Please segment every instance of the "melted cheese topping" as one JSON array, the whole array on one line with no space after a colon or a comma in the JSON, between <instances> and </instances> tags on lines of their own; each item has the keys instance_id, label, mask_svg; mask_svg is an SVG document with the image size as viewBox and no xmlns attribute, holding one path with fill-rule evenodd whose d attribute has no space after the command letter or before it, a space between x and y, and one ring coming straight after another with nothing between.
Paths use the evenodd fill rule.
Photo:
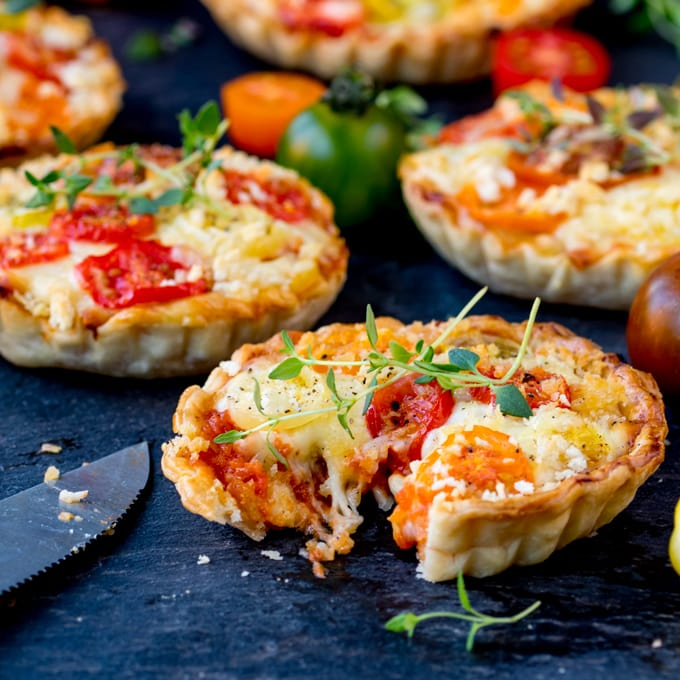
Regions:
<instances>
[{"instance_id":1,"label":"melted cheese topping","mask_svg":"<svg viewBox=\"0 0 680 680\"><path fill-rule=\"evenodd\" d=\"M521 195L520 202L527 214L566 214L565 218L552 233L538 236L519 232L514 236L533 241L540 252L567 252L585 249L592 253L604 254L615 248L625 247L643 259L653 259L680 240L680 163L668 163L659 174L626 182L608 189L586 178L578 178L561 185L553 185L539 197L529 189ZM516 186L516 179L512 170L504 164L511 148L508 143L498 138L459 146L445 145L410 156L409 162L413 172L409 181L453 197L472 181L482 202L492 203L497 200L503 188Z\"/></svg>"},{"instance_id":2,"label":"melted cheese topping","mask_svg":"<svg viewBox=\"0 0 680 680\"><path fill-rule=\"evenodd\" d=\"M342 258L343 249L334 228L316 223L311 217L292 224L275 218L262 209L248 204L232 204L225 198L221 170L215 169L198 176L195 186L196 193L208 195L210 202L197 201L194 207L186 209L177 206L161 208L156 216L156 231L150 237L167 246L187 246L200 255L203 264L188 273L189 280L206 273L213 282L212 289L236 310L256 310L263 303L287 308L302 298L311 298L326 285L322 261L326 258ZM79 285L74 275L74 266L89 255L100 255L112 249L113 244L70 241L70 255L55 261L8 269L4 273L4 283L25 308L51 326L62 331L78 327L88 310L97 306ZM40 178L56 165L68 162L67 157L53 159L46 157L28 163L16 170L6 169L0 171L0 238L17 231L44 231L52 213L47 209L32 210L22 207L36 191L24 177L25 169ZM226 167L247 173L262 165L256 160L224 148L214 155ZM314 210L330 219L330 208L326 199L311 189L306 190ZM267 168L269 176L282 178L299 186L296 174L270 164ZM154 189L156 196L167 187Z\"/></svg>"}]
</instances>

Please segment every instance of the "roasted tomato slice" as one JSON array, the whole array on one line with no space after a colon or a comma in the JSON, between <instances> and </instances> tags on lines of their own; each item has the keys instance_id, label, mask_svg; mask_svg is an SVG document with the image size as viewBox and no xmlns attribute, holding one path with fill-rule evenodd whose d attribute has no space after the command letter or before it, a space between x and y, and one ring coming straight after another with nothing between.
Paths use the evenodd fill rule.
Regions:
<instances>
[{"instance_id":1,"label":"roasted tomato slice","mask_svg":"<svg viewBox=\"0 0 680 680\"><path fill-rule=\"evenodd\" d=\"M291 223L296 223L313 217L315 213L314 207L306 193L286 180L274 178L262 178L234 170L228 169L223 171L226 182L226 195L228 200L235 204L251 204L263 210L273 217Z\"/></svg>"},{"instance_id":2,"label":"roasted tomato slice","mask_svg":"<svg viewBox=\"0 0 680 680\"><path fill-rule=\"evenodd\" d=\"M526 456L507 434L477 425L470 429L453 432L444 444L426 457L414 475L410 475L396 495L397 506L389 519L393 526L394 538L400 548L406 549L426 539L429 511L436 496L464 497L481 492L496 492L500 483L509 492L516 491L516 483L533 484L534 478L531 464Z\"/></svg>"},{"instance_id":3,"label":"roasted tomato slice","mask_svg":"<svg viewBox=\"0 0 680 680\"><path fill-rule=\"evenodd\" d=\"M50 233L58 237L73 240L113 243L117 243L134 238L141 238L151 235L155 229L155 218L151 215L139 215L130 213L126 207L115 203L89 203L76 207L70 211L66 210L56 211L52 216L49 227Z\"/></svg>"},{"instance_id":4,"label":"roasted tomato slice","mask_svg":"<svg viewBox=\"0 0 680 680\"><path fill-rule=\"evenodd\" d=\"M366 420L369 433L374 437L393 432L398 433L399 438L411 440L405 451L392 449L388 463L389 469L407 472L409 461L420 459L422 444L428 432L446 422L453 408L454 402L451 392L443 389L434 381L427 383L417 383L418 374L410 374L381 389L376 390L366 414Z\"/></svg>"},{"instance_id":5,"label":"roasted tomato slice","mask_svg":"<svg viewBox=\"0 0 680 680\"><path fill-rule=\"evenodd\" d=\"M87 257L75 267L76 276L80 284L101 307L116 309L142 303L161 303L205 292L209 288L205 277L191 277L192 266L198 264L198 258L192 263L186 252L178 248L167 247L155 241L127 240L104 255Z\"/></svg>"},{"instance_id":6,"label":"roasted tomato slice","mask_svg":"<svg viewBox=\"0 0 680 680\"><path fill-rule=\"evenodd\" d=\"M571 408L571 394L569 386L566 380L563 376L546 371L539 366L530 370L519 371L511 378L511 383L517 386L524 396L532 410L543 405L552 404L564 408ZM495 403L495 397L493 391L487 386L470 388L470 393L473 399L485 403ZM481 371L490 377L501 378L504 372L499 368L489 371Z\"/></svg>"},{"instance_id":7,"label":"roasted tomato slice","mask_svg":"<svg viewBox=\"0 0 680 680\"><path fill-rule=\"evenodd\" d=\"M338 37L349 31L358 27L365 21L365 10L363 4L360 0L346 0L342 2L335 0L285 0L280 4L279 15L281 22L291 30L307 30L325 34L331 37Z\"/></svg>"},{"instance_id":8,"label":"roasted tomato slice","mask_svg":"<svg viewBox=\"0 0 680 680\"><path fill-rule=\"evenodd\" d=\"M567 87L580 92L590 91L605 85L611 70L611 59L603 46L593 37L570 29L560 28L540 29L525 28L502 33L497 39L494 45L492 68L492 80L496 94L535 79L548 81L559 80Z\"/></svg>"},{"instance_id":9,"label":"roasted tomato slice","mask_svg":"<svg viewBox=\"0 0 680 680\"><path fill-rule=\"evenodd\" d=\"M69 254L70 250L67 241L44 232L35 233L25 232L17 232L3 238L0 242L0 268L15 268L57 260Z\"/></svg>"},{"instance_id":10,"label":"roasted tomato slice","mask_svg":"<svg viewBox=\"0 0 680 680\"><path fill-rule=\"evenodd\" d=\"M61 86L61 82L54 70L54 66L60 62L68 61L74 57L74 52L45 47L31 36L24 33L4 33L7 51L6 60L9 66L31 74L41 81L51 81Z\"/></svg>"}]
</instances>

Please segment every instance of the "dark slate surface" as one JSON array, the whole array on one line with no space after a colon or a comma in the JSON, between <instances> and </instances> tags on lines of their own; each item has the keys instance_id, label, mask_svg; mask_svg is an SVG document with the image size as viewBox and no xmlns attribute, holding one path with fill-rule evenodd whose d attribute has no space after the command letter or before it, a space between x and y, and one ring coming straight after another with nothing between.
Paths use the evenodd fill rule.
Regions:
<instances>
[{"instance_id":1,"label":"dark slate surface","mask_svg":"<svg viewBox=\"0 0 680 680\"><path fill-rule=\"evenodd\" d=\"M415 555L394 548L386 519L368 503L354 552L331 565L327 580L315 580L306 561L297 554L304 538L285 532L271 535L259 546L232 529L212 524L183 510L171 484L159 473L160 444L171 436L171 417L181 390L201 378L144 382L126 381L48 370L25 370L0 361L0 498L39 482L50 462L65 470L145 438L151 444L154 472L148 493L114 535L37 580L0 605L0 678L28 678L77 673L78 677L265 678L430 678L440 676L471 678L680 678L680 578L671 569L667 555L673 507L680 492L678 404L668 406L671 429L667 460L626 511L594 537L570 545L537 567L512 569L491 579L467 581L472 603L484 612L510 614L541 598L543 605L530 619L515 626L482 631L473 654L464 652L465 627L437 621L418 629L413 640L382 630L383 622L400 611L457 608L454 584L430 584L415 578ZM129 84L124 110L109 133L114 141L177 141L175 112L216 97L221 81L264 65L236 49L218 32L203 9L193 2L164 3L158 11L141 2L91 10L90 15L121 57L123 43L135 29L169 27L175 17L190 15L204 27L202 39L194 46L154 64L123 63ZM325 321L362 319L366 303L405 320L439 318L455 313L478 288L439 260L398 208L348 238L353 253L347 286ZM653 40L633 41L600 5L579 20L602 37L616 55L613 82L672 81L680 65L672 49ZM624 314L544 305L539 318L562 322L612 351L625 354ZM481 109L489 103L489 84L422 89L434 108L450 118ZM478 310L524 319L530 303L490 294ZM45 440L63 445L63 452L56 457L37 453ZM261 549L278 550L285 559L276 562L261 554ZM197 566L198 554L208 554L211 564Z\"/></svg>"}]
</instances>

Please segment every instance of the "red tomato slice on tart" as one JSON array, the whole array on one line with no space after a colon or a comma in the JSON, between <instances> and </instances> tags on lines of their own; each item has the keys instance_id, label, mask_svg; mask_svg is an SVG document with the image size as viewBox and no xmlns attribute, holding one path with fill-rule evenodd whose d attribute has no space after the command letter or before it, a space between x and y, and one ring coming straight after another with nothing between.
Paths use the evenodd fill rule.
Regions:
<instances>
[{"instance_id":1,"label":"red tomato slice on tart","mask_svg":"<svg viewBox=\"0 0 680 680\"><path fill-rule=\"evenodd\" d=\"M605 48L592 36L566 28L533 29L527 28L509 31L499 35L494 44L492 67L492 77L495 93L499 94L504 91L535 79L547 81L558 80L567 87L580 92L590 91L601 87L607 82L611 69L611 60Z\"/></svg>"},{"instance_id":2,"label":"red tomato slice on tart","mask_svg":"<svg viewBox=\"0 0 680 680\"><path fill-rule=\"evenodd\" d=\"M226 183L225 191L227 199L234 204L251 204L263 210L273 217L291 223L296 223L313 217L315 211L307 193L286 180L275 178L262 178L246 173L228 169L223 171Z\"/></svg>"},{"instance_id":3,"label":"red tomato slice on tart","mask_svg":"<svg viewBox=\"0 0 680 680\"><path fill-rule=\"evenodd\" d=\"M391 456L397 459L390 461L390 468L406 472L410 461L420 459L423 441L431 430L444 424L453 410L454 400L451 392L440 387L436 381L425 383L415 382L420 376L416 374L410 374L381 389L376 390L366 414L366 420L369 433L374 437L398 431L400 437L409 438L410 442L407 450Z\"/></svg>"},{"instance_id":4,"label":"red tomato slice on tart","mask_svg":"<svg viewBox=\"0 0 680 680\"><path fill-rule=\"evenodd\" d=\"M202 293L208 289L208 284L204 276L191 278L191 268L199 263L197 256L192 263L191 254L184 249L168 247L154 241L129 240L120 244L104 255L87 257L75 267L76 277L82 287L89 293L96 303L106 308L115 309L143 303L162 303Z\"/></svg>"},{"instance_id":5,"label":"red tomato slice on tart","mask_svg":"<svg viewBox=\"0 0 680 680\"><path fill-rule=\"evenodd\" d=\"M45 232L17 232L3 238L0 242L0 267L5 269L21 267L53 261L66 256L70 252L68 242L64 239Z\"/></svg>"},{"instance_id":6,"label":"red tomato slice on tart","mask_svg":"<svg viewBox=\"0 0 680 680\"><path fill-rule=\"evenodd\" d=\"M362 25L365 20L365 10L361 0L285 0L281 4L279 11L279 17L282 23L291 30L307 30L325 34L331 37L338 37Z\"/></svg>"},{"instance_id":7,"label":"red tomato slice on tart","mask_svg":"<svg viewBox=\"0 0 680 680\"><path fill-rule=\"evenodd\" d=\"M152 215L141 215L130 213L126 207L115 203L88 203L70 210L59 210L54 213L50 221L49 232L55 236L72 240L113 243L117 243L134 238L141 238L151 235L155 229L155 221Z\"/></svg>"}]
</instances>

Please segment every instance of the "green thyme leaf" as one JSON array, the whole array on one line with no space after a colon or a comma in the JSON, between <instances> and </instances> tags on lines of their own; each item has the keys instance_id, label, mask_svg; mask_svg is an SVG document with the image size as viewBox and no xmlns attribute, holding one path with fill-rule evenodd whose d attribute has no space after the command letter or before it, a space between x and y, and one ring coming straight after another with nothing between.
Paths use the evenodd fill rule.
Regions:
<instances>
[{"instance_id":1,"label":"green thyme leaf","mask_svg":"<svg viewBox=\"0 0 680 680\"><path fill-rule=\"evenodd\" d=\"M46 191L42 189L38 189L29 200L24 204L28 208L39 208L51 205L54 200L54 193Z\"/></svg>"},{"instance_id":2,"label":"green thyme leaf","mask_svg":"<svg viewBox=\"0 0 680 680\"><path fill-rule=\"evenodd\" d=\"M496 398L496 402L503 414L513 416L524 418L532 417L533 413L526 399L520 390L514 384L507 384L499 386L492 387Z\"/></svg>"},{"instance_id":3,"label":"green thyme leaf","mask_svg":"<svg viewBox=\"0 0 680 680\"><path fill-rule=\"evenodd\" d=\"M184 200L185 190L178 188L172 188L167 190L154 199L154 202L157 207L165 207L182 204Z\"/></svg>"},{"instance_id":4,"label":"green thyme leaf","mask_svg":"<svg viewBox=\"0 0 680 680\"><path fill-rule=\"evenodd\" d=\"M65 190L67 202L69 210L73 209L75 203L80 193L93 183L93 179L83 175L74 174L66 176L65 181Z\"/></svg>"},{"instance_id":5,"label":"green thyme leaf","mask_svg":"<svg viewBox=\"0 0 680 680\"><path fill-rule=\"evenodd\" d=\"M373 397L375 393L375 389L377 386L377 376L374 374L368 386L369 390L365 398L362 410L362 415L366 415L367 412L372 402Z\"/></svg>"},{"instance_id":6,"label":"green thyme leaf","mask_svg":"<svg viewBox=\"0 0 680 680\"><path fill-rule=\"evenodd\" d=\"M235 430L231 430L220 434L215 437L213 441L218 444L230 444L242 439L247 435L243 431Z\"/></svg>"},{"instance_id":7,"label":"green thyme leaf","mask_svg":"<svg viewBox=\"0 0 680 680\"><path fill-rule=\"evenodd\" d=\"M395 340L391 340L389 344L390 351L391 355L396 361L404 363L408 363L413 355L412 353Z\"/></svg>"},{"instance_id":8,"label":"green thyme leaf","mask_svg":"<svg viewBox=\"0 0 680 680\"><path fill-rule=\"evenodd\" d=\"M134 196L129 201L128 206L130 211L134 214L154 214L158 212L158 208L155 202L151 199L145 196Z\"/></svg>"},{"instance_id":9,"label":"green thyme leaf","mask_svg":"<svg viewBox=\"0 0 680 680\"><path fill-rule=\"evenodd\" d=\"M161 36L157 32L150 30L141 30L134 33L127 42L124 47L124 53L126 57L134 61L142 62L145 61L152 61L163 56L165 53Z\"/></svg>"},{"instance_id":10,"label":"green thyme leaf","mask_svg":"<svg viewBox=\"0 0 680 680\"><path fill-rule=\"evenodd\" d=\"M371 305L369 304L366 309L366 331L367 337L372 348L377 350L378 334L375 318Z\"/></svg>"},{"instance_id":11,"label":"green thyme leaf","mask_svg":"<svg viewBox=\"0 0 680 680\"><path fill-rule=\"evenodd\" d=\"M266 444L269 451L274 457L277 461L283 465L288 469L290 469L288 461L285 457L276 447L271 440L272 431L269 430L266 437Z\"/></svg>"},{"instance_id":12,"label":"green thyme leaf","mask_svg":"<svg viewBox=\"0 0 680 680\"><path fill-rule=\"evenodd\" d=\"M297 357L289 357L279 364L270 372L268 376L270 379L281 380L289 380L298 376L305 364Z\"/></svg>"},{"instance_id":13,"label":"green thyme leaf","mask_svg":"<svg viewBox=\"0 0 680 680\"><path fill-rule=\"evenodd\" d=\"M50 126L50 130L54 139L56 145L59 151L69 154L76 154L77 150L74 144L67 134L55 126Z\"/></svg>"},{"instance_id":14,"label":"green thyme leaf","mask_svg":"<svg viewBox=\"0 0 680 680\"><path fill-rule=\"evenodd\" d=\"M282 342L283 342L286 352L292 355L295 355L296 351L295 345L286 330L283 330L281 333Z\"/></svg>"},{"instance_id":15,"label":"green thyme leaf","mask_svg":"<svg viewBox=\"0 0 680 680\"><path fill-rule=\"evenodd\" d=\"M262 405L261 396L261 388L258 380L254 379L253 399L258 412L266 417L266 413L265 413Z\"/></svg>"},{"instance_id":16,"label":"green thyme leaf","mask_svg":"<svg viewBox=\"0 0 680 680\"><path fill-rule=\"evenodd\" d=\"M459 370L465 370L474 372L479 361L480 357L472 351L460 348L454 348L448 351L448 357L450 364Z\"/></svg>"},{"instance_id":17,"label":"green thyme leaf","mask_svg":"<svg viewBox=\"0 0 680 680\"><path fill-rule=\"evenodd\" d=\"M343 412L338 412L337 419L340 424L350 437L350 438L354 439L354 437L348 422L347 419L347 414Z\"/></svg>"},{"instance_id":18,"label":"green thyme leaf","mask_svg":"<svg viewBox=\"0 0 680 680\"><path fill-rule=\"evenodd\" d=\"M338 394L336 385L335 374L332 368L329 368L326 377L326 383L331 393L331 397L336 405L342 405L342 400Z\"/></svg>"}]
</instances>

